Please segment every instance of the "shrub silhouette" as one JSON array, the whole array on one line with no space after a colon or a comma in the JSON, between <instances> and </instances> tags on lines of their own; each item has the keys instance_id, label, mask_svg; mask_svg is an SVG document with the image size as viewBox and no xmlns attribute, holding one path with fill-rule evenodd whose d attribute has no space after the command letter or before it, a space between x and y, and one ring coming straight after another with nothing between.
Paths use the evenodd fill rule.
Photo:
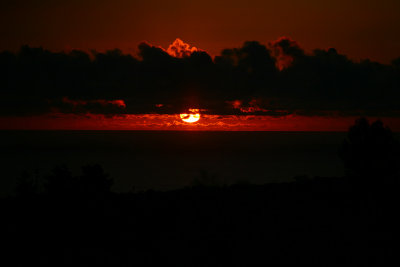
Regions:
<instances>
[{"instance_id":1,"label":"shrub silhouette","mask_svg":"<svg viewBox=\"0 0 400 267\"><path fill-rule=\"evenodd\" d=\"M393 136L392 132L388 127L384 127L383 123L379 119L371 124L364 117L356 120L355 124L349 128L347 137L344 141L340 150L339 154L344 163L348 175L352 177L367 178L380 178L388 180L387 178L397 176L399 172L399 145Z\"/></svg>"},{"instance_id":2,"label":"shrub silhouette","mask_svg":"<svg viewBox=\"0 0 400 267\"><path fill-rule=\"evenodd\" d=\"M44 192L47 194L57 198L66 198L74 196L76 197L93 198L103 198L105 195L110 193L113 182L104 171L100 165L94 164L96 165L86 165L81 167L83 173L79 176L73 176L70 170L64 166L58 166L53 169L51 174L45 177L44 178Z\"/></svg>"},{"instance_id":3,"label":"shrub silhouette","mask_svg":"<svg viewBox=\"0 0 400 267\"><path fill-rule=\"evenodd\" d=\"M216 174L211 174L207 171L205 170L201 170L200 173L199 177L195 178L192 182L192 186L217 186L222 185L220 181L218 181L217 176Z\"/></svg>"}]
</instances>

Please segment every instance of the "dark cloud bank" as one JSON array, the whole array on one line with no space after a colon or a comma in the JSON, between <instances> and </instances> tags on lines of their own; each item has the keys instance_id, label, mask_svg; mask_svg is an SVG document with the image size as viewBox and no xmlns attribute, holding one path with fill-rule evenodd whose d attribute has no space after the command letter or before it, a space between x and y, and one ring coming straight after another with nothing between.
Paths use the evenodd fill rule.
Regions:
<instances>
[{"instance_id":1,"label":"dark cloud bank","mask_svg":"<svg viewBox=\"0 0 400 267\"><path fill-rule=\"evenodd\" d=\"M138 56L125 55L116 49L105 53L74 51L67 53L56 53L40 48L22 47L18 53L0 52L0 116L42 114L51 112L120 114L129 113L176 113L188 108L200 108L211 114L250 114L281 115L294 113L305 115L361 115L398 116L400 109L400 58L393 60L392 65L385 65L367 60L355 63L334 49L316 50L307 55L293 40L283 38L266 46L256 42L246 42L239 48L223 50L220 55L212 59L206 52L198 50L179 58L171 56L164 49L144 43L140 44Z\"/></svg>"}]
</instances>

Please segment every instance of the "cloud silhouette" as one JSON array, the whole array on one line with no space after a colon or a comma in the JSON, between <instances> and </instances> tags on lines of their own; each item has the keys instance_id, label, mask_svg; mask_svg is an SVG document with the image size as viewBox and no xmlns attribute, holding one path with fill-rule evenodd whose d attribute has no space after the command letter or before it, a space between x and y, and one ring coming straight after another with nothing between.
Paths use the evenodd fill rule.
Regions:
<instances>
[{"instance_id":1,"label":"cloud silhouette","mask_svg":"<svg viewBox=\"0 0 400 267\"><path fill-rule=\"evenodd\" d=\"M205 52L191 46L178 39L167 49L144 43L139 44L137 56L124 54L118 49L102 53L94 51L89 53L75 50L68 52L52 52L47 49L24 46L16 53L4 51L0 53L0 115L34 115L56 112L79 114L145 114L149 113L172 114L179 113L189 108L198 108L209 114L246 114L282 116L287 114L314 115L354 115L399 116L400 78L400 58L394 59L391 66L365 60L356 63L333 49L318 49L306 54L298 43L285 36L266 45L253 41L244 43L240 48L226 49L213 58Z\"/></svg>"},{"instance_id":2,"label":"cloud silhouette","mask_svg":"<svg viewBox=\"0 0 400 267\"><path fill-rule=\"evenodd\" d=\"M300 47L298 43L294 41L287 37L282 37L277 40L269 43L269 47L271 50L276 60L276 67L280 70L286 69L287 68L291 66L294 60L294 59L303 57L304 56L304 52Z\"/></svg>"}]
</instances>

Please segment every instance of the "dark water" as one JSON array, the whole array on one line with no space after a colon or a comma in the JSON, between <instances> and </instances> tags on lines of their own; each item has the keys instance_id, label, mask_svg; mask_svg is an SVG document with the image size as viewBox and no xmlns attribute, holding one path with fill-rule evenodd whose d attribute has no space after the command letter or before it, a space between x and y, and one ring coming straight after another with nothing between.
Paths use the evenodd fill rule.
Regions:
<instances>
[{"instance_id":1,"label":"dark water","mask_svg":"<svg viewBox=\"0 0 400 267\"><path fill-rule=\"evenodd\" d=\"M45 175L56 165L66 164L75 174L79 174L81 165L99 163L115 180L114 191L130 191L134 185L136 190L154 189L165 190L177 188L192 184L195 179L205 179L216 184L246 181L253 183L288 181L298 175L321 176L341 176L344 172L342 164L336 153L346 133L328 132L319 133L313 132L169 132L157 131L149 132L127 131L2 131L0 135L0 145L1 175L0 186L2 195L9 194L13 191L17 177L25 170Z\"/></svg>"}]
</instances>

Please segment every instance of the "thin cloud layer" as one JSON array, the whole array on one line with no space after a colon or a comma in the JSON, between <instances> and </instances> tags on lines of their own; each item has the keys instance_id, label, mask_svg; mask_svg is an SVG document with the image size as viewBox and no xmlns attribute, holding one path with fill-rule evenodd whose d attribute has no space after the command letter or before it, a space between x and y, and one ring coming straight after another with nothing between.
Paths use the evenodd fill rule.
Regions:
<instances>
[{"instance_id":1,"label":"thin cloud layer","mask_svg":"<svg viewBox=\"0 0 400 267\"><path fill-rule=\"evenodd\" d=\"M0 116L11 116L37 115L58 112L76 114L145 114L149 113L168 114L180 113L190 108L199 108L206 114L235 115L245 114L281 116L291 114L310 116L332 115L349 116L367 115L374 116L400 116L400 59L395 59L390 66L366 60L355 62L333 49L318 49L308 54L294 41L285 37L264 45L258 42L245 42L241 47L223 50L220 55L213 58L204 51L189 45L178 38L167 50L144 42L139 45L138 56L127 55L118 50L113 50L102 53L94 51L90 53L74 50L70 52L52 52L42 48L22 47L17 53L5 52L0 53Z\"/></svg>"}]
</instances>

